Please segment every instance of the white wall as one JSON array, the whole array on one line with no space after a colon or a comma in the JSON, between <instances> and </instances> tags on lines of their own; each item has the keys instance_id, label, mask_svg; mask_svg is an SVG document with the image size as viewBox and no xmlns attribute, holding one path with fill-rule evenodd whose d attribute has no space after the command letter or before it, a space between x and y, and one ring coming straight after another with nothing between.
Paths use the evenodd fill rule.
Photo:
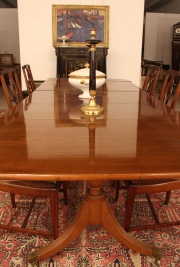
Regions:
<instances>
[{"instance_id":1,"label":"white wall","mask_svg":"<svg viewBox=\"0 0 180 267\"><path fill-rule=\"evenodd\" d=\"M163 64L169 64L171 69L172 63L172 52L173 30L173 25L179 22L180 20L180 14L176 14L156 13L146 13L145 30L144 52L144 59L151 60L163 61Z\"/></svg>"},{"instance_id":2,"label":"white wall","mask_svg":"<svg viewBox=\"0 0 180 267\"><path fill-rule=\"evenodd\" d=\"M20 63L19 41L19 37L18 20L18 10L16 9L4 8L0 8L0 54L4 54L5 53L14 55L14 62L16 63Z\"/></svg>"},{"instance_id":3,"label":"white wall","mask_svg":"<svg viewBox=\"0 0 180 267\"><path fill-rule=\"evenodd\" d=\"M96 0L80 0L76 1L70 0L69 1L65 0L37 0L18 0L19 31L20 35L20 47L21 63L22 65L27 63L31 65L33 71L34 79L41 80L56 76L56 60L55 51L52 45L52 4L58 5L62 4L99 5L110 5L109 36L109 50L107 58L107 74L108 78L120 78L127 79L138 85L140 84L140 65L141 57L142 35L143 22L144 0Z\"/></svg>"}]
</instances>

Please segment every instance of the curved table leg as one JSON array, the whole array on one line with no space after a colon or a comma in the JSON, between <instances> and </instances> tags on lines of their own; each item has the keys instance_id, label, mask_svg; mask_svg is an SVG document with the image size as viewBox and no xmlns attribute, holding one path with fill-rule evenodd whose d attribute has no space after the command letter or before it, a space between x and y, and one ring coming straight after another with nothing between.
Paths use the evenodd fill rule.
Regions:
<instances>
[{"instance_id":1,"label":"curved table leg","mask_svg":"<svg viewBox=\"0 0 180 267\"><path fill-rule=\"evenodd\" d=\"M81 233L88 225L88 205L86 205L86 201L83 201L76 215L70 225L64 232L60 237L53 241L49 244L39 249L28 254L28 262L32 263L54 255L63 249L63 248L68 246L74 239L78 237Z\"/></svg>"},{"instance_id":2,"label":"curved table leg","mask_svg":"<svg viewBox=\"0 0 180 267\"><path fill-rule=\"evenodd\" d=\"M135 251L143 254L144 255L153 256L157 258L160 258L161 254L161 250L158 248L153 247L143 242L136 239L126 232L119 223L114 215L110 206L108 202L108 200L104 200L102 206L102 224L108 232L112 234L113 237L119 242L125 246Z\"/></svg>"},{"instance_id":3,"label":"curved table leg","mask_svg":"<svg viewBox=\"0 0 180 267\"><path fill-rule=\"evenodd\" d=\"M74 239L80 235L84 228L86 228L89 224L93 225L98 224L102 224L106 229L110 233L115 237L117 241L121 243L127 247L135 251L149 256L153 256L157 258L157 264L159 264L158 261L161 255L161 250L153 247L143 242L136 239L126 232L119 223L113 213L107 199L105 197L104 193L102 189L103 181L88 181L89 190L86 196L86 200L82 202L82 203L77 213L69 227L65 231L62 235L55 240L49 244L41 248L34 252L31 252L28 256L28 262L32 263L40 260L54 255L65 247L67 247Z\"/></svg>"}]
</instances>

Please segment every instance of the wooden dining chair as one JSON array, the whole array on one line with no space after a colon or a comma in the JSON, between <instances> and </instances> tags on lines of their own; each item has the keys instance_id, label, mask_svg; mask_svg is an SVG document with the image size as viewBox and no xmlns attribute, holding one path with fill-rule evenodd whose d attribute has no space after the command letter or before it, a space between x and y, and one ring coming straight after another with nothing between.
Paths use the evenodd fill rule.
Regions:
<instances>
[{"instance_id":1,"label":"wooden dining chair","mask_svg":"<svg viewBox=\"0 0 180 267\"><path fill-rule=\"evenodd\" d=\"M22 66L22 69L26 85L26 86L29 96L36 88L32 73L31 68L29 64L26 64Z\"/></svg>"},{"instance_id":2,"label":"wooden dining chair","mask_svg":"<svg viewBox=\"0 0 180 267\"><path fill-rule=\"evenodd\" d=\"M149 92L150 95L154 95L155 90L157 85L158 78L160 73L160 68L157 66L152 65L148 66L147 72L143 85L142 90L144 90L148 92Z\"/></svg>"},{"instance_id":3,"label":"wooden dining chair","mask_svg":"<svg viewBox=\"0 0 180 267\"><path fill-rule=\"evenodd\" d=\"M180 71L173 70L169 70L171 71L168 71L165 77L161 90L160 89L160 94L158 99L167 105L170 105L172 109L175 109L179 96L180 78Z\"/></svg>"},{"instance_id":4,"label":"wooden dining chair","mask_svg":"<svg viewBox=\"0 0 180 267\"><path fill-rule=\"evenodd\" d=\"M120 189L126 189L127 191L126 205L124 225L124 229L127 231L141 230L151 228L159 228L171 226L176 225L180 225L180 221L165 222L163 223L159 221L157 214L155 210L149 194L154 193L158 193L165 192L166 194L165 201L165 205L168 205L170 199L171 191L172 190L180 189L180 180L174 180L171 179L167 180L131 180L123 181L122 186L118 180L116 183L116 190L115 201L117 201ZM168 72L165 78L161 91L159 98L163 103L168 104L171 98L171 108L175 108L177 103L180 92L180 72L172 70ZM130 227L135 199L137 194L145 194L150 208L155 221L155 223L153 224L137 226ZM177 120L177 113L172 121L179 124L179 120ZM162 114L165 114L164 109ZM166 105L163 106L165 109Z\"/></svg>"},{"instance_id":5,"label":"wooden dining chair","mask_svg":"<svg viewBox=\"0 0 180 267\"><path fill-rule=\"evenodd\" d=\"M127 194L125 211L124 228L127 232L131 231L160 228L173 226L178 225L180 225L180 220L161 222L159 220L158 215L153 205L153 203L150 197L150 194L166 192L170 192L174 190L180 189L180 180L165 180L161 179L163 180L146 180L140 181L142 180L136 180L124 181L125 187L124 185L123 189L127 189ZM138 225L131 226L131 222L135 200L135 196L139 194L145 194L148 203L154 219L155 223ZM170 194L166 194L164 204L168 206Z\"/></svg>"},{"instance_id":6,"label":"wooden dining chair","mask_svg":"<svg viewBox=\"0 0 180 267\"><path fill-rule=\"evenodd\" d=\"M19 102L23 100L23 96L21 87L16 70L15 68L8 68L1 71L0 72L0 76L2 87L6 100L9 109L10 109L15 105L19 103Z\"/></svg>"},{"instance_id":7,"label":"wooden dining chair","mask_svg":"<svg viewBox=\"0 0 180 267\"><path fill-rule=\"evenodd\" d=\"M58 236L58 193L59 183L40 181L0 181L0 191L10 193L11 201L13 209L17 207L15 199L15 195L22 195L28 197L32 197L32 200L22 223L19 227L11 224L0 224L0 229L11 231L20 232L28 234L47 236L51 236L56 239ZM38 228L30 228L26 227L28 223L29 219L34 220L30 216L36 200L38 198L50 198L50 210L52 225L52 231L48 230L42 230Z\"/></svg>"},{"instance_id":8,"label":"wooden dining chair","mask_svg":"<svg viewBox=\"0 0 180 267\"><path fill-rule=\"evenodd\" d=\"M10 225L6 225L0 224L0 229L6 230L26 233L31 234L39 234L45 236L52 236L57 239L58 235L58 192L63 192L64 196L64 203L67 204L67 188L68 182L60 181L56 182L40 181L0 181L0 191L10 193L12 207L16 208L15 195L22 195L32 197L32 201L30 205L24 220L21 226L17 227ZM26 226L37 197L42 198L50 198L50 210L52 222L52 231L44 231L26 228ZM21 90L18 82L16 78L16 74L13 69L7 71L3 71L0 75L0 79L2 84L3 89L9 109L10 110L8 114L12 114L16 110L16 116L18 112L15 107L19 107L17 104L23 99ZM7 73L10 80L10 88L8 89L5 79ZM12 101L14 101L16 105L12 110ZM9 97L12 96L12 98Z\"/></svg>"}]
</instances>

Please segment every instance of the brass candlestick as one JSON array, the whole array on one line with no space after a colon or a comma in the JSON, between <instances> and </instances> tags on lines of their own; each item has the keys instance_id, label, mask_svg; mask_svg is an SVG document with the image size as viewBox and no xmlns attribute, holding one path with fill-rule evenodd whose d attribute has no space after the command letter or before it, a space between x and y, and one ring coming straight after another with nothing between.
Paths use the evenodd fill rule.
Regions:
<instances>
[{"instance_id":1,"label":"brass candlestick","mask_svg":"<svg viewBox=\"0 0 180 267\"><path fill-rule=\"evenodd\" d=\"M85 115L89 115L91 116L93 115L98 116L104 112L104 108L99 105L96 104L96 100L95 98L96 94L96 90L90 90L89 92L91 97L89 101L89 104L88 105L81 108L81 110Z\"/></svg>"},{"instance_id":2,"label":"brass candlestick","mask_svg":"<svg viewBox=\"0 0 180 267\"><path fill-rule=\"evenodd\" d=\"M96 98L95 100L96 92L96 71L95 66L96 62L95 58L96 54L96 45L100 42L102 42L99 40L95 40L96 31L95 29L91 29L90 34L91 32L91 39L85 41L89 44L86 46L90 47L89 51L90 57L90 66L89 85L89 93L91 97L88 105L81 108L81 111L86 115L99 115L104 112L104 108L96 104Z\"/></svg>"}]
</instances>

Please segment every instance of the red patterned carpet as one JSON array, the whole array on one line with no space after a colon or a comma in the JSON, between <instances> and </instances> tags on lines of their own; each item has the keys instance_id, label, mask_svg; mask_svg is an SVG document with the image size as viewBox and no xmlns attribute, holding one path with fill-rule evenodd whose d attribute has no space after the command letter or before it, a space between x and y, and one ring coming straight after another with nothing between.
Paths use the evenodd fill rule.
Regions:
<instances>
[{"instance_id":1,"label":"red patterned carpet","mask_svg":"<svg viewBox=\"0 0 180 267\"><path fill-rule=\"evenodd\" d=\"M84 230L79 238L75 239L71 245L56 255L52 258L39 262L39 267L49 267L53 266L58 267L141 267L154 267L155 263L154 258L143 256L128 249L120 244L100 226L90 226ZM27 263L27 254L47 243L51 242L51 238L44 238L37 236L29 236L21 234L16 234L7 232L0 230L0 267L17 267L32 266ZM154 246L162 248L161 267L175 267L180 266L180 226L155 230L150 230L135 232L130 232L133 236L143 241L154 245ZM59 193L59 233L61 234L73 218L80 203L83 197L83 184L80 182L73 182L69 191L69 202L67 208L63 203L63 196ZM179 190L173 192L168 208L163 206L164 194L153 195L153 201L157 203L156 206L160 213L160 218L163 220L175 218L180 220L180 205ZM48 209L49 205L44 200L39 199L32 215L32 219L30 223L42 228L46 225L50 226ZM115 194L114 189L108 182L104 187L110 202L118 220L122 223L123 219L126 192L123 190L120 191L118 202L115 204L113 198ZM141 195L136 202L136 212L132 219L137 223L143 221L152 221L150 212L147 205L146 198ZM7 223L10 219L12 209L9 196L8 194L0 193L0 220ZM14 212L14 224L21 222L24 210L30 202L26 199L17 196L18 205L19 209L18 213Z\"/></svg>"}]
</instances>

